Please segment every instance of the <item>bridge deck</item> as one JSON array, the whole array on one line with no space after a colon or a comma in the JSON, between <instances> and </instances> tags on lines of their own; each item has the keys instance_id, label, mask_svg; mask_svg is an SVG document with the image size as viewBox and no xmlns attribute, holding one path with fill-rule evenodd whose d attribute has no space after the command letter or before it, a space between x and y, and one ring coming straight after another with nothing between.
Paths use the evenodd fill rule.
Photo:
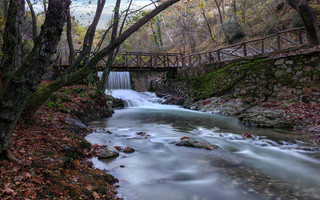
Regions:
<instances>
[{"instance_id":1,"label":"bridge deck","mask_svg":"<svg viewBox=\"0 0 320 200\"><path fill-rule=\"evenodd\" d=\"M165 67L159 68L161 67L142 67L144 68L138 67L133 67L123 66L113 65L111 68L112 71L177 71L177 67Z\"/></svg>"}]
</instances>

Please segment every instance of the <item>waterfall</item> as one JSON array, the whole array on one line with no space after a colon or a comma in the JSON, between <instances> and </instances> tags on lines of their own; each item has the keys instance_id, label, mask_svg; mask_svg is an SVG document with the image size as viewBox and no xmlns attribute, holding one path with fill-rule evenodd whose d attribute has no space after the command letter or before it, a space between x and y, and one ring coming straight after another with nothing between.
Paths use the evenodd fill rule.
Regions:
<instances>
[{"instance_id":1,"label":"waterfall","mask_svg":"<svg viewBox=\"0 0 320 200\"><path fill-rule=\"evenodd\" d=\"M108 83L107 88L110 89L124 89L129 90L131 89L131 85L130 74L129 72L110 72L108 79Z\"/></svg>"},{"instance_id":2,"label":"waterfall","mask_svg":"<svg viewBox=\"0 0 320 200\"><path fill-rule=\"evenodd\" d=\"M154 93L146 92L144 92L140 93L133 90L131 90L131 86L130 73L128 72L110 72L108 80L107 91L106 89L106 94L109 94L116 98L123 99L126 107L151 106L155 104L151 102L158 100L158 99Z\"/></svg>"}]
</instances>

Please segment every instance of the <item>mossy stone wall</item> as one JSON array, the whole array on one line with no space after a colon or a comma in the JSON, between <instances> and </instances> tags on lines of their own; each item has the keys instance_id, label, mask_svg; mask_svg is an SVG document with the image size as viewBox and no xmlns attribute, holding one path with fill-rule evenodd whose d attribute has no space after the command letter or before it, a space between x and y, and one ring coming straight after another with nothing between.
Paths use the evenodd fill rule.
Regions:
<instances>
[{"instance_id":1,"label":"mossy stone wall","mask_svg":"<svg viewBox=\"0 0 320 200\"><path fill-rule=\"evenodd\" d=\"M208 98L214 96L230 95L232 97L249 97L256 98L260 100L268 100L272 99L279 100L288 100L310 102L320 102L320 51L313 51L302 54L275 58L261 58L253 60L243 61L238 61L230 63L224 63L209 65L202 65L192 69L179 70L178 78L174 79L163 79L159 81L153 81L152 86L153 90L163 93L170 93L188 98L199 99Z\"/></svg>"}]
</instances>

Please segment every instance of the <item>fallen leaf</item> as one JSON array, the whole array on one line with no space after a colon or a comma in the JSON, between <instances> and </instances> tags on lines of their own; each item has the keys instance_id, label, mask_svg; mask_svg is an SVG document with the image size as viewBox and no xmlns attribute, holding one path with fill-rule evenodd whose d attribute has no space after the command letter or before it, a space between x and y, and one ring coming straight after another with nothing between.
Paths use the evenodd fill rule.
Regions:
<instances>
[{"instance_id":1,"label":"fallen leaf","mask_svg":"<svg viewBox=\"0 0 320 200\"><path fill-rule=\"evenodd\" d=\"M24 179L23 176L19 175L21 176L15 176L14 181L22 181Z\"/></svg>"},{"instance_id":2,"label":"fallen leaf","mask_svg":"<svg viewBox=\"0 0 320 200\"><path fill-rule=\"evenodd\" d=\"M27 172L24 176L26 178L31 178L33 176L31 174Z\"/></svg>"},{"instance_id":3,"label":"fallen leaf","mask_svg":"<svg viewBox=\"0 0 320 200\"><path fill-rule=\"evenodd\" d=\"M16 194L14 190L10 188L6 188L2 190L2 194L0 196L2 196L4 194L10 195L14 195L15 197Z\"/></svg>"},{"instance_id":4,"label":"fallen leaf","mask_svg":"<svg viewBox=\"0 0 320 200\"><path fill-rule=\"evenodd\" d=\"M90 185L89 184L86 188L88 191L92 191L93 189L94 188Z\"/></svg>"},{"instance_id":5,"label":"fallen leaf","mask_svg":"<svg viewBox=\"0 0 320 200\"><path fill-rule=\"evenodd\" d=\"M92 194L95 200L96 199L100 199L100 196L95 192L92 193Z\"/></svg>"},{"instance_id":6,"label":"fallen leaf","mask_svg":"<svg viewBox=\"0 0 320 200\"><path fill-rule=\"evenodd\" d=\"M16 172L20 170L21 168L22 167L18 165L13 167L13 171ZM20 151L21 153L21 150Z\"/></svg>"},{"instance_id":7,"label":"fallen leaf","mask_svg":"<svg viewBox=\"0 0 320 200\"><path fill-rule=\"evenodd\" d=\"M73 176L73 181L76 182L78 181L78 178L75 176Z\"/></svg>"}]
</instances>

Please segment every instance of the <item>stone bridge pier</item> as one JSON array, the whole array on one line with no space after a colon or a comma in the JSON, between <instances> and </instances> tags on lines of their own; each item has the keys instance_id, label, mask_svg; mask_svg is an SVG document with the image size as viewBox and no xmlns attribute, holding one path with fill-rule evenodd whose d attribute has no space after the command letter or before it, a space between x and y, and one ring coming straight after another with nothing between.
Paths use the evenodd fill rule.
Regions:
<instances>
[{"instance_id":1,"label":"stone bridge pier","mask_svg":"<svg viewBox=\"0 0 320 200\"><path fill-rule=\"evenodd\" d=\"M139 92L145 92L150 90L151 86L151 82L156 80L160 80L164 78L175 78L176 74L176 72L172 71L130 71L130 76L133 89Z\"/></svg>"}]
</instances>

